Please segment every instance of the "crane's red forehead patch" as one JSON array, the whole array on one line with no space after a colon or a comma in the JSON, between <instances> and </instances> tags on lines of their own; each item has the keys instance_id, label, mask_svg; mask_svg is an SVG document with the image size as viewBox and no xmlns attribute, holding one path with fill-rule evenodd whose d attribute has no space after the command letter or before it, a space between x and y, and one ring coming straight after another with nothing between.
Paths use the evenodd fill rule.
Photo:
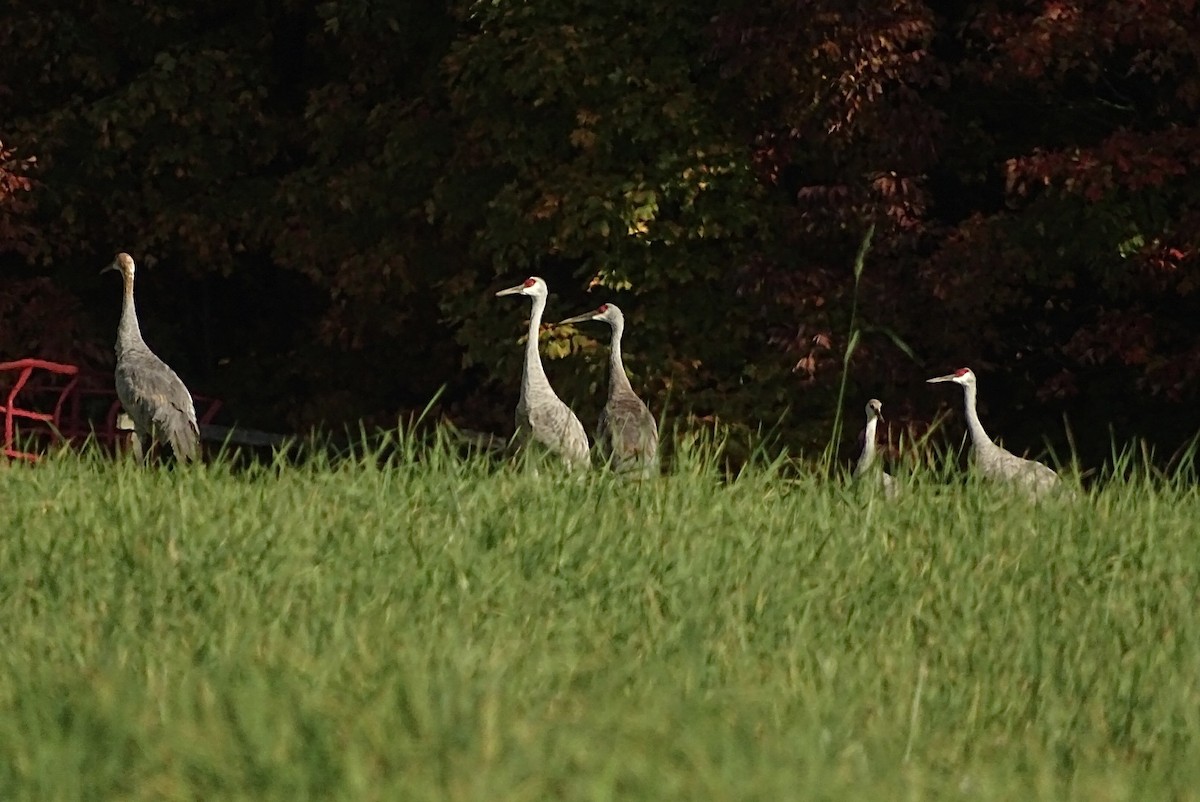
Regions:
<instances>
[{"instance_id":1,"label":"crane's red forehead patch","mask_svg":"<svg viewBox=\"0 0 1200 802\"><path fill-rule=\"evenodd\" d=\"M970 369L965 367L957 370L954 375L957 377L961 377L965 375L970 372Z\"/></svg>"},{"instance_id":2,"label":"crane's red forehead patch","mask_svg":"<svg viewBox=\"0 0 1200 802\"><path fill-rule=\"evenodd\" d=\"M605 303L598 308L597 312L601 314L605 313L608 309L609 305Z\"/></svg>"},{"instance_id":3,"label":"crane's red forehead patch","mask_svg":"<svg viewBox=\"0 0 1200 802\"><path fill-rule=\"evenodd\" d=\"M523 284L524 287L527 288L534 286L536 284L536 280L531 277L527 278Z\"/></svg>"}]
</instances>

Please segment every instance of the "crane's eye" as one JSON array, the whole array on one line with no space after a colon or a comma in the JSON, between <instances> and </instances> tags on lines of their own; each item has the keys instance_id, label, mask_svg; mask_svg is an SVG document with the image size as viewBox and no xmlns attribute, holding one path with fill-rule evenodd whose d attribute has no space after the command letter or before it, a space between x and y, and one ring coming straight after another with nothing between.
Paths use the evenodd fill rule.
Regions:
<instances>
[{"instance_id":1,"label":"crane's eye","mask_svg":"<svg viewBox=\"0 0 1200 802\"><path fill-rule=\"evenodd\" d=\"M962 368L958 370L953 374L957 377L961 377L964 376L970 372L969 368Z\"/></svg>"},{"instance_id":2,"label":"crane's eye","mask_svg":"<svg viewBox=\"0 0 1200 802\"><path fill-rule=\"evenodd\" d=\"M608 308L608 304L602 304L597 311L599 314L603 314L607 312Z\"/></svg>"},{"instance_id":3,"label":"crane's eye","mask_svg":"<svg viewBox=\"0 0 1200 802\"><path fill-rule=\"evenodd\" d=\"M535 279L531 277L531 278L526 279L523 285L526 289L532 287L537 283Z\"/></svg>"}]
</instances>

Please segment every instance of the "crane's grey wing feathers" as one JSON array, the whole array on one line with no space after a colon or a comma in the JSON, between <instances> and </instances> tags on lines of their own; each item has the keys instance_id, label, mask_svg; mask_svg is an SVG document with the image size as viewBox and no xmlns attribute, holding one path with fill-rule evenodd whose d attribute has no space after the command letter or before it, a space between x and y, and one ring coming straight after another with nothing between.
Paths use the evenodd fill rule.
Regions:
<instances>
[{"instance_id":1,"label":"crane's grey wing feathers","mask_svg":"<svg viewBox=\"0 0 1200 802\"><path fill-rule=\"evenodd\" d=\"M190 462L198 456L199 444L199 432L194 407L189 396L187 406L178 403L172 402L173 411L158 422L171 446L176 457L186 462Z\"/></svg>"},{"instance_id":2,"label":"crane's grey wing feathers","mask_svg":"<svg viewBox=\"0 0 1200 802\"><path fill-rule=\"evenodd\" d=\"M1047 466L1039 462L1019 457L992 442L989 447L972 449L973 463L980 474L985 478L1017 484L1034 497L1055 488L1061 480L1057 473Z\"/></svg>"},{"instance_id":3,"label":"crane's grey wing feathers","mask_svg":"<svg viewBox=\"0 0 1200 802\"><path fill-rule=\"evenodd\" d=\"M590 444L583 426L576 415L563 403L557 399L528 404L525 416L528 422L529 437L560 456L573 467L587 466Z\"/></svg>"},{"instance_id":4,"label":"crane's grey wing feathers","mask_svg":"<svg viewBox=\"0 0 1200 802\"><path fill-rule=\"evenodd\" d=\"M1044 464L1030 460L1023 460L1017 476L1018 480L1026 486L1033 494L1037 495L1053 488L1061 481L1057 473Z\"/></svg>"},{"instance_id":5,"label":"crane's grey wing feathers","mask_svg":"<svg viewBox=\"0 0 1200 802\"><path fill-rule=\"evenodd\" d=\"M126 355L118 360L116 371L116 385L122 405L133 420L141 445L145 448L154 440L167 442L178 459L188 462L197 457L199 448L199 432L193 400L186 387L175 372L150 352Z\"/></svg>"},{"instance_id":6,"label":"crane's grey wing feathers","mask_svg":"<svg viewBox=\"0 0 1200 802\"><path fill-rule=\"evenodd\" d=\"M603 437L614 470L619 473L634 471L650 472L657 465L658 433L656 421L644 403L634 395L624 396L610 397L602 414L598 437Z\"/></svg>"}]
</instances>

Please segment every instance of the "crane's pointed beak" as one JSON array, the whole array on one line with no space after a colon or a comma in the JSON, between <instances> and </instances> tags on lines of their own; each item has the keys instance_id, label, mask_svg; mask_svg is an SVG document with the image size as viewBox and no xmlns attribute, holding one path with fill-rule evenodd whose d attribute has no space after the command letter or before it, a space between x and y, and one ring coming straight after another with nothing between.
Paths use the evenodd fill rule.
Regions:
<instances>
[{"instance_id":1,"label":"crane's pointed beak","mask_svg":"<svg viewBox=\"0 0 1200 802\"><path fill-rule=\"evenodd\" d=\"M558 326L574 323L582 322L592 320L595 316L595 312L591 311L565 319L553 325Z\"/></svg>"},{"instance_id":2,"label":"crane's pointed beak","mask_svg":"<svg viewBox=\"0 0 1200 802\"><path fill-rule=\"evenodd\" d=\"M954 373L940 377L932 378L926 380L927 383L931 383L950 382L954 381L957 377Z\"/></svg>"},{"instance_id":3,"label":"crane's pointed beak","mask_svg":"<svg viewBox=\"0 0 1200 802\"><path fill-rule=\"evenodd\" d=\"M495 294L497 297L518 294L522 292L524 288L524 284L522 284L499 291Z\"/></svg>"},{"instance_id":4,"label":"crane's pointed beak","mask_svg":"<svg viewBox=\"0 0 1200 802\"><path fill-rule=\"evenodd\" d=\"M102 269L99 274L102 275L107 272L114 271L118 269L117 263L114 261Z\"/></svg>"},{"instance_id":5,"label":"crane's pointed beak","mask_svg":"<svg viewBox=\"0 0 1200 802\"><path fill-rule=\"evenodd\" d=\"M881 422L886 422L886 421L881 409L877 409L876 412L877 419Z\"/></svg>"}]
</instances>

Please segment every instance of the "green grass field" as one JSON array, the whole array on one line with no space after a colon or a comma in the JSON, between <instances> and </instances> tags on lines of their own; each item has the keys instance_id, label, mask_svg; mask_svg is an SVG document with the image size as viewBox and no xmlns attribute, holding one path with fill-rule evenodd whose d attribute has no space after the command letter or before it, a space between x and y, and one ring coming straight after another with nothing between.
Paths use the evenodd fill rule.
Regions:
<instances>
[{"instance_id":1,"label":"green grass field","mask_svg":"<svg viewBox=\"0 0 1200 802\"><path fill-rule=\"evenodd\" d=\"M658 482L624 485L598 473L578 481L432 454L422 461L319 463L238 471L219 465L170 471L68 456L0 470L0 798L6 800L603 800L1200 799L1200 495L1192 484L1116 482L1071 501L1030 504L987 487L919 481L895 504L831 481L787 480L764 469L727 481L688 461Z\"/></svg>"}]
</instances>

